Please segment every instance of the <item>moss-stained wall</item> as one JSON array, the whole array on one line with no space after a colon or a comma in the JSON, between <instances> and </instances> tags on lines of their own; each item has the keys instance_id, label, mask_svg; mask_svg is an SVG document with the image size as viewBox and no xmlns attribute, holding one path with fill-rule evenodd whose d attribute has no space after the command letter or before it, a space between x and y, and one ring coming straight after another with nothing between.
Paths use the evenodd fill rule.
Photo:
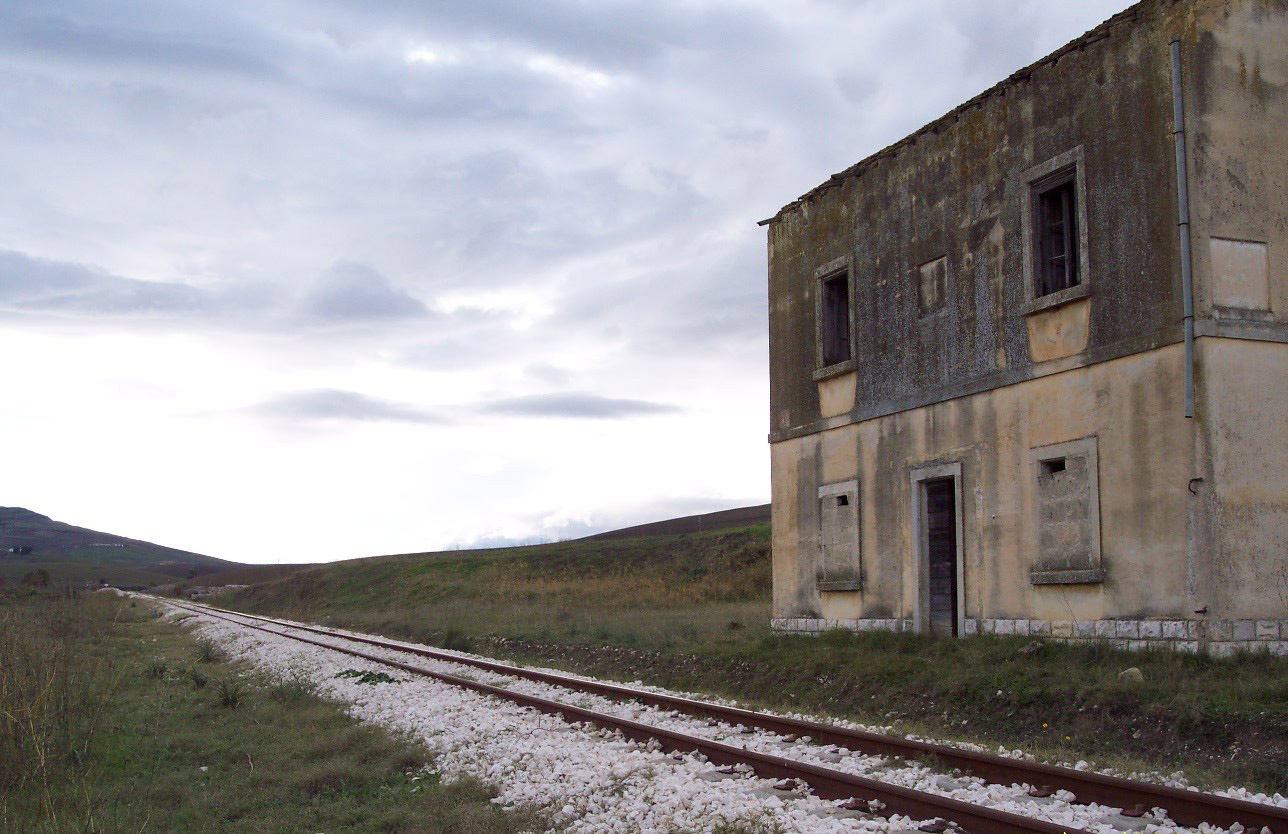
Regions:
<instances>
[{"instance_id":1,"label":"moss-stained wall","mask_svg":"<svg viewBox=\"0 0 1288 834\"><path fill-rule=\"evenodd\" d=\"M875 157L786 208L769 225L771 383L772 430L776 439L822 428L819 395L810 374L814 361L814 269L838 257L853 255L858 390L851 414L858 420L1028 378L1035 372L1024 308L1027 297L1022 235L1030 188L1022 173L1053 157L1080 148L1086 186L1088 319L1085 360L1104 359L1179 339L1182 310L1176 229L1166 4L1147 3L1132 11L1140 20L1123 19L1051 63L1038 65L957 114L942 119L886 154ZM923 317L919 304L920 265L947 256L947 301L941 312Z\"/></svg>"}]
</instances>

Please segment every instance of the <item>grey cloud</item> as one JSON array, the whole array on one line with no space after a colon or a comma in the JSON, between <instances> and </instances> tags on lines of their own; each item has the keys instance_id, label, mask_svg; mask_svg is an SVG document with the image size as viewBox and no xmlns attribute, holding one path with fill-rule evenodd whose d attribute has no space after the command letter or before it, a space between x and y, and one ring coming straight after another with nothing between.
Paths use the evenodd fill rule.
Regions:
<instances>
[{"instance_id":1,"label":"grey cloud","mask_svg":"<svg viewBox=\"0 0 1288 834\"><path fill-rule=\"evenodd\" d=\"M173 315L189 316L208 311L214 306L212 298L203 290L185 284L142 281L118 276L83 265L34 258L13 250L0 250L0 307L18 311L94 315Z\"/></svg>"},{"instance_id":2,"label":"grey cloud","mask_svg":"<svg viewBox=\"0 0 1288 834\"><path fill-rule=\"evenodd\" d=\"M426 316L430 313L425 305L391 284L388 279L368 266L350 262L340 262L319 276L304 294L300 308L305 314L324 321L342 321L399 318Z\"/></svg>"},{"instance_id":3,"label":"grey cloud","mask_svg":"<svg viewBox=\"0 0 1288 834\"><path fill-rule=\"evenodd\" d=\"M0 249L0 309L18 312L133 319L141 317L178 322L218 325L240 329L280 329L289 313L298 325L372 322L431 316L429 309L374 270L362 264L342 261L320 275L295 303L270 287L236 287L213 290L176 282L144 281L115 275L93 267L32 257L20 252Z\"/></svg>"},{"instance_id":4,"label":"grey cloud","mask_svg":"<svg viewBox=\"0 0 1288 834\"><path fill-rule=\"evenodd\" d=\"M249 408L250 413L278 420L296 421L403 422L429 424L441 424L448 421L431 411L408 405L371 397L356 392L333 389L319 389L288 393Z\"/></svg>"},{"instance_id":5,"label":"grey cloud","mask_svg":"<svg viewBox=\"0 0 1288 834\"><path fill-rule=\"evenodd\" d=\"M20 14L21 5L0 16L0 45L13 52L28 53L45 60L54 57L63 62L77 62L92 65L107 64L145 68L233 74L259 79L276 74L276 70L263 56L270 52L256 30L240 27L228 32L230 19L225 18L215 26L178 30L158 24L155 17L123 21L122 8L117 5L107 23L84 23L94 18L94 8L88 5L75 12L68 8L41 3L31 5L27 14Z\"/></svg>"},{"instance_id":6,"label":"grey cloud","mask_svg":"<svg viewBox=\"0 0 1288 834\"><path fill-rule=\"evenodd\" d=\"M681 411L677 406L640 400L604 397L585 393L554 393L524 396L497 400L480 405L479 410L490 414L514 416L597 419L617 419L654 414L675 413Z\"/></svg>"},{"instance_id":7,"label":"grey cloud","mask_svg":"<svg viewBox=\"0 0 1288 834\"><path fill-rule=\"evenodd\" d=\"M645 271L635 275L578 286L561 300L550 324L553 329L578 333L584 339L655 354L666 352L684 353L763 341L767 334L767 307L764 254L749 231L745 239L707 254L703 261L695 254L696 267L685 265L683 256L664 267Z\"/></svg>"}]
</instances>

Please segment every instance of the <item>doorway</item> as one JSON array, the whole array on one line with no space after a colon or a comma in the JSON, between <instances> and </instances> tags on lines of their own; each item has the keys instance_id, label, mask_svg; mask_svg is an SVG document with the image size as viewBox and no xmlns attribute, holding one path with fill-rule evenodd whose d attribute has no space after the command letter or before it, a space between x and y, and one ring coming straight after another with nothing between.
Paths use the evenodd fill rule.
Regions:
<instances>
[{"instance_id":1,"label":"doorway","mask_svg":"<svg viewBox=\"0 0 1288 834\"><path fill-rule=\"evenodd\" d=\"M923 550L926 560L927 592L927 634L938 637L952 637L958 634L958 553L955 481L952 477L922 481L925 521Z\"/></svg>"}]
</instances>

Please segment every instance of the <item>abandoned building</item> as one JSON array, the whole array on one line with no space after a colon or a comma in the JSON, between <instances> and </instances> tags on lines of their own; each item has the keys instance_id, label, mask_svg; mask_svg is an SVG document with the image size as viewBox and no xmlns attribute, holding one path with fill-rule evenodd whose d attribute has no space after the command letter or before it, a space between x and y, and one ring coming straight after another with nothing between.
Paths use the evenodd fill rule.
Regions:
<instances>
[{"instance_id":1,"label":"abandoned building","mask_svg":"<svg viewBox=\"0 0 1288 834\"><path fill-rule=\"evenodd\" d=\"M1288 655L1288 0L1145 0L902 140L827 180L761 224L768 227L773 518L773 626L780 631L884 629L947 636L987 633L1111 639L1134 648L1161 643L1217 653L1253 646Z\"/></svg>"}]
</instances>

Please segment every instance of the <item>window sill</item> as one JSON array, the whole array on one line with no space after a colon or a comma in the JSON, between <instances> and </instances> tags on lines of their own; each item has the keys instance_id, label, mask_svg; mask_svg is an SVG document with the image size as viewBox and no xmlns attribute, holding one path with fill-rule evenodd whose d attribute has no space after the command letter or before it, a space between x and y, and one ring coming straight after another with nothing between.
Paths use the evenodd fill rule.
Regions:
<instances>
[{"instance_id":1,"label":"window sill","mask_svg":"<svg viewBox=\"0 0 1288 834\"><path fill-rule=\"evenodd\" d=\"M852 358L842 362L816 369L813 373L813 378L816 382L856 370L857 366L856 360Z\"/></svg>"},{"instance_id":2,"label":"window sill","mask_svg":"<svg viewBox=\"0 0 1288 834\"><path fill-rule=\"evenodd\" d=\"M1032 585L1096 584L1103 583L1106 574L1104 569L1087 569L1083 570L1031 571L1030 580Z\"/></svg>"},{"instance_id":3,"label":"window sill","mask_svg":"<svg viewBox=\"0 0 1288 834\"><path fill-rule=\"evenodd\" d=\"M845 591L862 591L862 584L861 580L827 580L817 582L817 590L830 592Z\"/></svg>"},{"instance_id":4,"label":"window sill","mask_svg":"<svg viewBox=\"0 0 1288 834\"><path fill-rule=\"evenodd\" d=\"M1090 286L1086 283L1082 283L1075 286L1029 300L1021 308L1022 315L1026 316L1052 309L1090 296Z\"/></svg>"}]
</instances>

